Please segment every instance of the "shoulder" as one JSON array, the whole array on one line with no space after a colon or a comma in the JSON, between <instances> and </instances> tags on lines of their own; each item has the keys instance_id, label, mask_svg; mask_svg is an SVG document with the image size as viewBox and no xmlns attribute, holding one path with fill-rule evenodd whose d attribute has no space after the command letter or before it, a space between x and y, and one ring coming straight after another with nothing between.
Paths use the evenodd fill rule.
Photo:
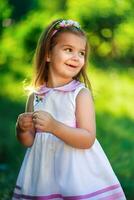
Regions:
<instances>
[{"instance_id":1,"label":"shoulder","mask_svg":"<svg viewBox=\"0 0 134 200\"><path fill-rule=\"evenodd\" d=\"M76 102L84 101L88 100L93 101L93 99L92 92L87 88L82 88L79 92L76 98Z\"/></svg>"},{"instance_id":2,"label":"shoulder","mask_svg":"<svg viewBox=\"0 0 134 200\"><path fill-rule=\"evenodd\" d=\"M93 100L92 93L88 88L82 88L78 94L76 100L76 107L75 116L76 114L77 127L82 128L84 128L90 132L93 133L93 138L95 138L94 135L95 137L96 130L96 126L95 113L94 104Z\"/></svg>"},{"instance_id":3,"label":"shoulder","mask_svg":"<svg viewBox=\"0 0 134 200\"><path fill-rule=\"evenodd\" d=\"M82 88L79 92L76 98L76 110L82 112L94 112L94 103L92 95L92 92L87 88Z\"/></svg>"},{"instance_id":4,"label":"shoulder","mask_svg":"<svg viewBox=\"0 0 134 200\"><path fill-rule=\"evenodd\" d=\"M27 99L25 111L28 112L33 112L33 105L34 97L34 93L31 93L28 97Z\"/></svg>"}]
</instances>

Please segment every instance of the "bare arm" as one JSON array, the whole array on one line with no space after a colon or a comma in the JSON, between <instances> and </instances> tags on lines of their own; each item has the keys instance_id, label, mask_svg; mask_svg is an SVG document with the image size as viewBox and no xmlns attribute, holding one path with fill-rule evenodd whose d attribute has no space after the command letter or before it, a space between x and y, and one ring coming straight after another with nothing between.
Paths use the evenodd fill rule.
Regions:
<instances>
[{"instance_id":1,"label":"bare arm","mask_svg":"<svg viewBox=\"0 0 134 200\"><path fill-rule=\"evenodd\" d=\"M76 112L77 128L73 128L68 126L63 123L60 122L53 118L52 117L49 113L40 111L35 112L34 114L35 120L34 118L36 128L42 131L46 131L51 132L57 137L59 138L69 145L74 147L76 148L85 149L90 148L93 144L95 140L96 134L95 114L93 102L91 95L87 89L82 89L79 93L76 99Z\"/></svg>"},{"instance_id":2,"label":"bare arm","mask_svg":"<svg viewBox=\"0 0 134 200\"><path fill-rule=\"evenodd\" d=\"M34 96L32 93L28 98L26 105L25 113L20 114L17 121L16 125L16 129L17 137L21 144L22 143L24 146L29 147L33 144L34 141L35 131L34 125L32 120L33 108L33 102Z\"/></svg>"},{"instance_id":3,"label":"bare arm","mask_svg":"<svg viewBox=\"0 0 134 200\"><path fill-rule=\"evenodd\" d=\"M33 112L34 111L33 107L34 95L33 93L30 95L29 96L26 103L25 112Z\"/></svg>"}]
</instances>

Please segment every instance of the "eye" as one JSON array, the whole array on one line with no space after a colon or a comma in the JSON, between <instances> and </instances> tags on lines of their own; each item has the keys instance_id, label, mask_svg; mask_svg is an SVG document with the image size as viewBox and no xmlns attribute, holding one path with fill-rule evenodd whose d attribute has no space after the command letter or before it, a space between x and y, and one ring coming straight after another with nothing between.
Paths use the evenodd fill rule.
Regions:
<instances>
[{"instance_id":1,"label":"eye","mask_svg":"<svg viewBox=\"0 0 134 200\"><path fill-rule=\"evenodd\" d=\"M72 49L70 48L66 48L65 51L68 52L72 52Z\"/></svg>"},{"instance_id":2,"label":"eye","mask_svg":"<svg viewBox=\"0 0 134 200\"><path fill-rule=\"evenodd\" d=\"M79 52L80 56L85 56L85 52L81 51L83 52Z\"/></svg>"}]
</instances>

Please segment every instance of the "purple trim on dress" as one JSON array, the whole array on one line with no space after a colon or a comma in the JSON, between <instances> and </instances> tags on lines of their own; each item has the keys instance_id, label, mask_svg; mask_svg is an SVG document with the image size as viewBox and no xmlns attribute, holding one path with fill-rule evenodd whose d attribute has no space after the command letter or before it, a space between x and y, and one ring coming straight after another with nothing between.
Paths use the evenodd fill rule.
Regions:
<instances>
[{"instance_id":1,"label":"purple trim on dress","mask_svg":"<svg viewBox=\"0 0 134 200\"><path fill-rule=\"evenodd\" d=\"M35 94L39 95L44 94L52 90L66 92L74 91L78 86L83 85L84 85L84 84L78 81L74 80L69 83L63 86L53 88L49 88L43 85L44 86L41 86L39 90L35 91Z\"/></svg>"},{"instance_id":2,"label":"purple trim on dress","mask_svg":"<svg viewBox=\"0 0 134 200\"><path fill-rule=\"evenodd\" d=\"M14 198L19 199L21 198L21 194L16 194L14 191L13 196Z\"/></svg>"},{"instance_id":3,"label":"purple trim on dress","mask_svg":"<svg viewBox=\"0 0 134 200\"><path fill-rule=\"evenodd\" d=\"M106 197L101 198L98 200L117 200L122 197L124 196L123 192L118 192L120 193L117 193L110 195Z\"/></svg>"},{"instance_id":4,"label":"purple trim on dress","mask_svg":"<svg viewBox=\"0 0 134 200\"><path fill-rule=\"evenodd\" d=\"M60 194L55 194L44 196L34 196L28 195L18 194L14 193L13 196L14 197L19 199L20 198L34 200L47 200L57 198L61 198L65 200L78 200L83 199L90 198L94 197L103 193L110 192L108 191L114 190L121 187L120 186L119 184L115 184L117 185L113 185L109 187L107 187L105 188L89 194L74 196L63 196ZM124 196L123 192L117 193L117 192L113 194L108 196L108 197L101 198L101 200L115 200L116 197L122 197Z\"/></svg>"},{"instance_id":5,"label":"purple trim on dress","mask_svg":"<svg viewBox=\"0 0 134 200\"><path fill-rule=\"evenodd\" d=\"M87 198L91 198L103 193L116 189L120 187L120 185L118 184L114 185L113 185L103 189L97 191L89 194L76 196L75 197L73 196L68 197L64 197L65 200L78 200Z\"/></svg>"},{"instance_id":6,"label":"purple trim on dress","mask_svg":"<svg viewBox=\"0 0 134 200\"><path fill-rule=\"evenodd\" d=\"M14 193L13 196L14 197L18 199L23 198L23 199L34 200L47 200L57 198L61 198L62 199L63 198L62 195L58 194L54 194L45 196L35 196L27 195L19 194L21 195Z\"/></svg>"}]
</instances>

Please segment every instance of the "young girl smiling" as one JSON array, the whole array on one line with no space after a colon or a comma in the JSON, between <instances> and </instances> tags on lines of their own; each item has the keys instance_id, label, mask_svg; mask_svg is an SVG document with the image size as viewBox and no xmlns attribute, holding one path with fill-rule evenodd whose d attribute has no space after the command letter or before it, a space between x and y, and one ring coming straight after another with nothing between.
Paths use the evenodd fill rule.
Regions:
<instances>
[{"instance_id":1,"label":"young girl smiling","mask_svg":"<svg viewBox=\"0 0 134 200\"><path fill-rule=\"evenodd\" d=\"M86 74L86 64L88 56L88 44L86 36L78 23L72 20L55 20L42 34L39 41L36 52L36 75L34 85L36 89L34 93L29 96L26 108L26 112L19 115L17 122L17 136L19 140L23 145L28 147L18 178L12 199L35 199L39 200L54 199L60 199L77 200L81 199L100 200L124 200L126 199L119 182L111 167L109 162L96 137L95 113L90 84Z\"/></svg>"}]
</instances>

